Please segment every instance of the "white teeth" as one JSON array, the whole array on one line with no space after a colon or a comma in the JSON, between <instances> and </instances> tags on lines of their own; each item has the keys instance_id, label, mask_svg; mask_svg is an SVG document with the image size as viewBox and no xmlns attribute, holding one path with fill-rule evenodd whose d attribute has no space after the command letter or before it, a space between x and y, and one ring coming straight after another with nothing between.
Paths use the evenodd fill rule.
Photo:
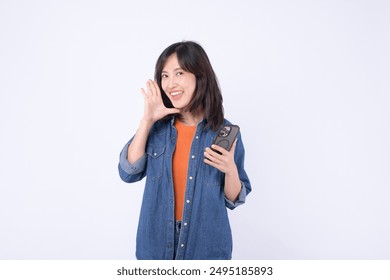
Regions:
<instances>
[{"instance_id":1,"label":"white teeth","mask_svg":"<svg viewBox=\"0 0 390 280\"><path fill-rule=\"evenodd\" d=\"M171 95L174 96L181 94L183 92L171 92Z\"/></svg>"}]
</instances>

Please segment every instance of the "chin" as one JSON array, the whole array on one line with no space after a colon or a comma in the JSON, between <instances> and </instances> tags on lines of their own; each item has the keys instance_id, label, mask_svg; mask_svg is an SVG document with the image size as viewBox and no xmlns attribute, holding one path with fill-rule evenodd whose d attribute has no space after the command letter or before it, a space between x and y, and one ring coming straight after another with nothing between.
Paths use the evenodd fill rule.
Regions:
<instances>
[{"instance_id":1,"label":"chin","mask_svg":"<svg viewBox=\"0 0 390 280\"><path fill-rule=\"evenodd\" d=\"M180 110L184 108L185 107L179 104L176 104L172 103L173 107Z\"/></svg>"}]
</instances>

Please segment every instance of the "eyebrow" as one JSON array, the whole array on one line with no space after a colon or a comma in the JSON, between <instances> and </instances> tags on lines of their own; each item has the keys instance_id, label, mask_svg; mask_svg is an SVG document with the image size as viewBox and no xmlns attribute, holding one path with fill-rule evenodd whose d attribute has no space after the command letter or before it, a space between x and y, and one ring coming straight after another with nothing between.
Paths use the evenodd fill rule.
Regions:
<instances>
[{"instance_id":1,"label":"eyebrow","mask_svg":"<svg viewBox=\"0 0 390 280\"><path fill-rule=\"evenodd\" d=\"M180 67L176 68L172 71L174 72L180 70L185 71ZM168 72L163 70L162 73L168 73Z\"/></svg>"}]
</instances>

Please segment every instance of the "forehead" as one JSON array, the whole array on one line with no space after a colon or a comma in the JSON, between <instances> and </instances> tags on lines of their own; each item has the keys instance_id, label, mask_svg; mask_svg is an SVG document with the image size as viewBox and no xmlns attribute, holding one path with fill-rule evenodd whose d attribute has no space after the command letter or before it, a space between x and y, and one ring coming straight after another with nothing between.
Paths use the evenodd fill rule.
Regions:
<instances>
[{"instance_id":1,"label":"forehead","mask_svg":"<svg viewBox=\"0 0 390 280\"><path fill-rule=\"evenodd\" d=\"M178 60L176 53L173 53L173 54L169 56L165 63L164 68L163 66L163 71L172 71L178 68L182 68L181 67Z\"/></svg>"}]
</instances>

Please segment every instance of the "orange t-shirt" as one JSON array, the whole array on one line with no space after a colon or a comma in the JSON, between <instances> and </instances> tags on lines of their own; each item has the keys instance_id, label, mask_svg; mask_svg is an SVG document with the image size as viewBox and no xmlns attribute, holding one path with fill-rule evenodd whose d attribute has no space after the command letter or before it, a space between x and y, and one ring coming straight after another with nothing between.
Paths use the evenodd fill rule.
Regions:
<instances>
[{"instance_id":1,"label":"orange t-shirt","mask_svg":"<svg viewBox=\"0 0 390 280\"><path fill-rule=\"evenodd\" d=\"M187 126L182 123L176 119L175 122L175 127L177 131L177 140L175 150L173 156L173 180L175 200L175 220L182 220L182 214L183 210L186 187L188 166L189 159L192 141L196 130L196 126Z\"/></svg>"}]
</instances>

